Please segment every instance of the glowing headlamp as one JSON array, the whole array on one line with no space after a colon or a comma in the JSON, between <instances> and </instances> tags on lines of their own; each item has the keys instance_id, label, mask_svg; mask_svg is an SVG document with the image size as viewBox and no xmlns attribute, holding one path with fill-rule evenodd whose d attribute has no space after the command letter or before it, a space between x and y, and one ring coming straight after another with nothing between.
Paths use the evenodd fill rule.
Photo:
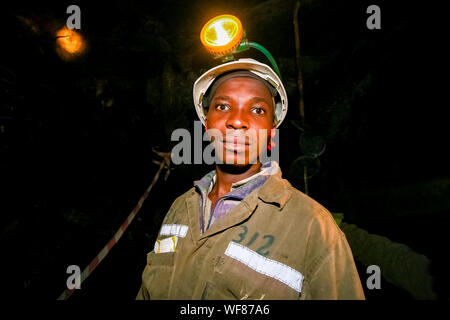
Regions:
<instances>
[{"instance_id":1,"label":"glowing headlamp","mask_svg":"<svg viewBox=\"0 0 450 320\"><path fill-rule=\"evenodd\" d=\"M241 22L237 17L227 14L223 14L215 17L209 20L202 28L200 34L200 39L206 50L212 54L217 58L221 58L224 61L234 60L233 54L247 50L250 48L255 48L264 54L271 63L274 70L281 79L281 74L275 60L268 50L262 46L256 43L248 41L245 37L245 32Z\"/></svg>"},{"instance_id":2,"label":"glowing headlamp","mask_svg":"<svg viewBox=\"0 0 450 320\"><path fill-rule=\"evenodd\" d=\"M213 18L206 23L201 30L200 36L202 43L209 52L214 55L219 56L230 54L238 47L242 40L243 36L243 29L241 21L236 16L225 14Z\"/></svg>"}]
</instances>

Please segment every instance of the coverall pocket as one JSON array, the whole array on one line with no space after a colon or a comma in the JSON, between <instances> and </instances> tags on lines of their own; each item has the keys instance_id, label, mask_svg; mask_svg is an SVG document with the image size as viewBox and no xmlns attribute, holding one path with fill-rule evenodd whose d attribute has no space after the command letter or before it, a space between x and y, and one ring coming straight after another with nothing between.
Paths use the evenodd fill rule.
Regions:
<instances>
[{"instance_id":1,"label":"coverall pocket","mask_svg":"<svg viewBox=\"0 0 450 320\"><path fill-rule=\"evenodd\" d=\"M238 299L231 291L227 290L222 286L221 286L219 281L217 281L217 277L211 281L206 282L201 298L203 300L231 300Z\"/></svg>"},{"instance_id":2,"label":"coverall pocket","mask_svg":"<svg viewBox=\"0 0 450 320\"><path fill-rule=\"evenodd\" d=\"M153 252L148 253L147 256L147 265L151 266L154 265L158 266L159 265L173 265L175 252L159 253L157 254L152 251Z\"/></svg>"},{"instance_id":3,"label":"coverall pocket","mask_svg":"<svg viewBox=\"0 0 450 320\"><path fill-rule=\"evenodd\" d=\"M226 257L224 264L215 270L210 282L206 284L205 288L203 292L202 299L226 299L249 300L285 300L298 299L301 294L280 281L264 274L259 273L248 266L236 260Z\"/></svg>"},{"instance_id":4,"label":"coverall pocket","mask_svg":"<svg viewBox=\"0 0 450 320\"><path fill-rule=\"evenodd\" d=\"M142 280L148 291L151 299L167 299L169 294L170 283L172 274L174 270L174 264L175 252L172 252L156 254L152 250L147 256L147 265Z\"/></svg>"},{"instance_id":5,"label":"coverall pocket","mask_svg":"<svg viewBox=\"0 0 450 320\"><path fill-rule=\"evenodd\" d=\"M225 258L225 263L219 267L216 268L209 282L207 282L203 291L202 298L208 300L212 299L216 300L227 299L246 300L259 299L264 298L264 287L267 280L266 278L255 278L255 274L250 270L245 270L246 266L241 264L237 261L230 260Z\"/></svg>"}]
</instances>

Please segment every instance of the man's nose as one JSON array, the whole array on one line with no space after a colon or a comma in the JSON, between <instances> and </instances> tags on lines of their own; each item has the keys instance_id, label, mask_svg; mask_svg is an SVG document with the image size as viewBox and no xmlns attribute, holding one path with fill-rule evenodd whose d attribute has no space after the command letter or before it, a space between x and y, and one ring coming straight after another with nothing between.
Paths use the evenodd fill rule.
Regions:
<instances>
[{"instance_id":1,"label":"man's nose","mask_svg":"<svg viewBox=\"0 0 450 320\"><path fill-rule=\"evenodd\" d=\"M232 129L236 130L241 129L248 129L249 125L247 121L243 116L241 112L233 112L228 118L226 122L226 128L228 129Z\"/></svg>"}]
</instances>

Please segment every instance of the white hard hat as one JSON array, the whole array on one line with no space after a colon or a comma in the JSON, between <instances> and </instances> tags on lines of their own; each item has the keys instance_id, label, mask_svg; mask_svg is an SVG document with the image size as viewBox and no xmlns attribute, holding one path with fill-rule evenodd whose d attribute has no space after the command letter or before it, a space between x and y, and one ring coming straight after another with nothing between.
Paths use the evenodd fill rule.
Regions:
<instances>
[{"instance_id":1,"label":"white hard hat","mask_svg":"<svg viewBox=\"0 0 450 320\"><path fill-rule=\"evenodd\" d=\"M267 81L270 85L274 87L278 93L277 102L275 108L275 119L276 127L278 127L284 119L287 113L288 101L285 89L278 75L267 65L250 58L238 59L240 60L225 63L212 68L199 77L195 82L193 88L193 96L195 108L198 115L204 126L205 125L206 115L204 112L203 99L208 89L217 77L226 72L237 70L247 70Z\"/></svg>"}]
</instances>

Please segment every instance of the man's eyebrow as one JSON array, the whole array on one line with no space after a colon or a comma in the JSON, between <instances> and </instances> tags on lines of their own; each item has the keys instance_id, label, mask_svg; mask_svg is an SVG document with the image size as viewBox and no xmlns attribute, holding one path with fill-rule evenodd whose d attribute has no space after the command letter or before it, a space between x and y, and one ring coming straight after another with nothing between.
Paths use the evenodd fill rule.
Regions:
<instances>
[{"instance_id":1,"label":"man's eyebrow","mask_svg":"<svg viewBox=\"0 0 450 320\"><path fill-rule=\"evenodd\" d=\"M228 96L215 96L213 100L217 100L215 99L222 100L230 100L232 99Z\"/></svg>"},{"instance_id":2,"label":"man's eyebrow","mask_svg":"<svg viewBox=\"0 0 450 320\"><path fill-rule=\"evenodd\" d=\"M255 103L260 102L270 103L267 99L260 97L256 97L258 96L251 98L250 101ZM215 100L230 100L232 99L228 96L216 96L212 99Z\"/></svg>"},{"instance_id":3,"label":"man's eyebrow","mask_svg":"<svg viewBox=\"0 0 450 320\"><path fill-rule=\"evenodd\" d=\"M264 102L270 104L269 100L268 102L267 99L260 97L254 97L250 99L253 102Z\"/></svg>"}]
</instances>

